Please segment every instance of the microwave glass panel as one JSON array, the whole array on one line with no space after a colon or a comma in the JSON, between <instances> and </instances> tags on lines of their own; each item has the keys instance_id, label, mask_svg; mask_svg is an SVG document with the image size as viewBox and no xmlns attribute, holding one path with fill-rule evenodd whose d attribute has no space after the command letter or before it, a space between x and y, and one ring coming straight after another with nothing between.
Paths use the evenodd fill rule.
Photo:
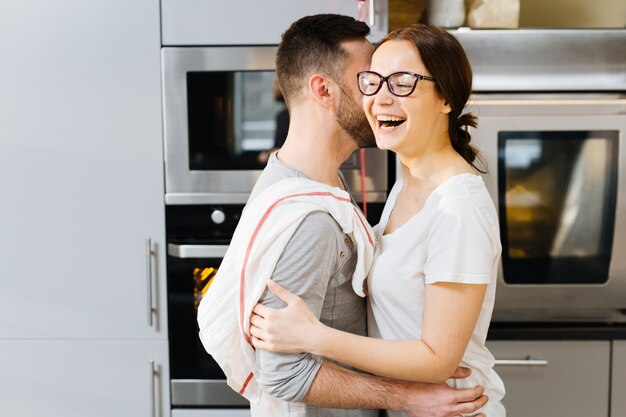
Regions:
<instances>
[{"instance_id":1,"label":"microwave glass panel","mask_svg":"<svg viewBox=\"0 0 626 417\"><path fill-rule=\"evenodd\" d=\"M498 132L498 163L500 224L503 249L502 257L504 281L511 284L599 284L607 281L613 235L617 181L618 131L531 131L525 132Z\"/></svg>"},{"instance_id":2,"label":"microwave glass panel","mask_svg":"<svg viewBox=\"0 0 626 417\"><path fill-rule=\"evenodd\" d=\"M187 100L189 139L189 170L240 170L261 169L265 165L257 160L261 151L281 146L286 136L289 118L281 95L274 92L274 71L247 71L231 72L187 72Z\"/></svg>"}]
</instances>

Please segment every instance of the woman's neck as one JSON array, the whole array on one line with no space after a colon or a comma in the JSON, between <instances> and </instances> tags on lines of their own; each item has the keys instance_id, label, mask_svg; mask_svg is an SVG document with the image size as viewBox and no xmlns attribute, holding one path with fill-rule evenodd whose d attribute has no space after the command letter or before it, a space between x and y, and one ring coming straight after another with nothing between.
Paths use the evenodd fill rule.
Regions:
<instances>
[{"instance_id":1,"label":"woman's neck","mask_svg":"<svg viewBox=\"0 0 626 417\"><path fill-rule=\"evenodd\" d=\"M452 176L463 173L473 173L474 171L471 165L460 156L449 143L446 145L438 147L431 146L430 149L417 150L410 153L398 153L398 157L402 165L402 170L405 181L427 181L439 184Z\"/></svg>"}]
</instances>

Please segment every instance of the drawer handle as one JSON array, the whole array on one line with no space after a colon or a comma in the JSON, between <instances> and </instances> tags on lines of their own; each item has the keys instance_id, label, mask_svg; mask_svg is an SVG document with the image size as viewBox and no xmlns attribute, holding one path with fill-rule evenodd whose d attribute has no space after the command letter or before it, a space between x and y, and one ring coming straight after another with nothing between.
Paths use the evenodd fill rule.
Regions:
<instances>
[{"instance_id":1,"label":"drawer handle","mask_svg":"<svg viewBox=\"0 0 626 417\"><path fill-rule=\"evenodd\" d=\"M151 371L150 397L150 417L156 417L161 416L160 393L159 395L160 390L155 392L155 388L157 388L157 379L160 378L160 366L156 364L154 360L149 360ZM157 411L157 406L158 408L158 414Z\"/></svg>"},{"instance_id":2,"label":"drawer handle","mask_svg":"<svg viewBox=\"0 0 626 417\"><path fill-rule=\"evenodd\" d=\"M152 240L148 238L146 241L146 259L147 291L148 319L148 323L151 328L154 324L153 316L158 313L158 312L154 305L153 294L153 270L152 268L153 258L156 254L152 247Z\"/></svg>"},{"instance_id":3,"label":"drawer handle","mask_svg":"<svg viewBox=\"0 0 626 417\"><path fill-rule=\"evenodd\" d=\"M534 359L529 356L525 359L517 360L501 360L495 359L495 365L498 366L548 366L548 360Z\"/></svg>"}]
</instances>

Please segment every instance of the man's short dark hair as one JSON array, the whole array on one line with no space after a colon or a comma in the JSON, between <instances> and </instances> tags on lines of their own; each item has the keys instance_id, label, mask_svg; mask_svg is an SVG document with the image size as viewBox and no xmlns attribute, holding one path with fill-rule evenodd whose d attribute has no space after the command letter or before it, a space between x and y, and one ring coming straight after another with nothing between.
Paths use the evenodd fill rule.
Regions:
<instances>
[{"instance_id":1,"label":"man's short dark hair","mask_svg":"<svg viewBox=\"0 0 626 417\"><path fill-rule=\"evenodd\" d=\"M282 34L282 40L278 48L276 60L276 72L279 85L287 104L296 99L305 86L310 74L318 72L332 77L339 75L341 70L345 65L347 53L341 46L341 42L358 39L364 39L369 34L370 30L366 24L348 16L333 14L320 14L301 18L294 23Z\"/></svg>"}]
</instances>

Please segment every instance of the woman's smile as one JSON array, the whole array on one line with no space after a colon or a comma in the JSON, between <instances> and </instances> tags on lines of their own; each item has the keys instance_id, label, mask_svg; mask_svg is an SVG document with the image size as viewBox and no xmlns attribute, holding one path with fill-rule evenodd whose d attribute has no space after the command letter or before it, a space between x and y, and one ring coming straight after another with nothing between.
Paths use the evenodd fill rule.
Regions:
<instances>
[{"instance_id":1,"label":"woman's smile","mask_svg":"<svg viewBox=\"0 0 626 417\"><path fill-rule=\"evenodd\" d=\"M389 115L376 115L376 129L385 132L389 132L393 131L407 120L405 117Z\"/></svg>"}]
</instances>

